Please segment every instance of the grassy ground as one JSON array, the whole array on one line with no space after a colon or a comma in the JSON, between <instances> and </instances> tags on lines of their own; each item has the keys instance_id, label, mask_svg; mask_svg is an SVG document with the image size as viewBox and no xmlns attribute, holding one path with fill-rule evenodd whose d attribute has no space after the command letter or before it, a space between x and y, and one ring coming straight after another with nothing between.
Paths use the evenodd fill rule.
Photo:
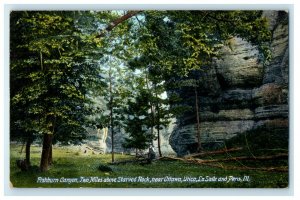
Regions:
<instances>
[{"instance_id":1,"label":"grassy ground","mask_svg":"<svg viewBox=\"0 0 300 200\"><path fill-rule=\"evenodd\" d=\"M151 164L142 165L137 163L114 165L110 165L111 159L111 154L102 155L89 153L85 154L77 149L57 147L53 148L53 157L54 163L48 171L44 173L39 172L38 167L40 159L41 147L32 147L31 156L32 169L26 172L21 172L16 165L16 160L21 158L19 152L21 148L19 145L11 145L10 164L10 174L11 182L14 187L29 188L43 187L48 188L62 188L93 187L97 188L110 187L118 188L133 187L151 187L172 188L176 187L195 188L227 188L231 187L244 188L283 188L288 187L288 172L273 172L246 170L226 170L218 168L185 163L181 161L155 161ZM254 166L287 166L287 161L269 162L264 163L260 162L249 161L242 163L240 162L226 163L221 164L241 166L245 165ZM116 154L116 161L134 159L129 155L124 155ZM113 171L99 171L99 165L109 166ZM42 181L51 181L54 183L48 183Z\"/></svg>"}]
</instances>

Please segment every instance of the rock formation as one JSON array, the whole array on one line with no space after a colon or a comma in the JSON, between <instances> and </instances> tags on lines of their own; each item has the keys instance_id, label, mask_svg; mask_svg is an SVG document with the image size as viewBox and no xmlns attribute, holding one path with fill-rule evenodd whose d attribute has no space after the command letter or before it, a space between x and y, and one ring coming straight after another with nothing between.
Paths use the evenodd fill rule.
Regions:
<instances>
[{"instance_id":1,"label":"rock formation","mask_svg":"<svg viewBox=\"0 0 300 200\"><path fill-rule=\"evenodd\" d=\"M262 14L267 18L269 23L269 27L272 32L272 40L270 44L270 48L272 53L272 58L268 63L263 64L260 53L257 48L241 38L235 37L230 40L230 46L223 47L220 51L221 58L215 59L213 65L204 68L196 74L201 84L198 90L201 140L203 144L217 145L224 140L229 139L243 132L255 129L259 127L266 126L273 129L282 128L288 129L288 121L289 109L288 105L289 63L288 28L288 14L284 11L267 11ZM195 111L190 111L177 118L177 123L169 139L170 144L175 152L180 156L195 152L197 148L196 123ZM191 102L188 104L192 106L195 98L191 90L187 89L179 92L186 102Z\"/></svg>"}]
</instances>

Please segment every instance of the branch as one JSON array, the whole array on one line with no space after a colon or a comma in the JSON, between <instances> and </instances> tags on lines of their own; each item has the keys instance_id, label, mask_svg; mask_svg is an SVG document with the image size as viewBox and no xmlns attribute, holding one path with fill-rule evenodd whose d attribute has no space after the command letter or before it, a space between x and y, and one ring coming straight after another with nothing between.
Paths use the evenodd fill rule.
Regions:
<instances>
[{"instance_id":1,"label":"branch","mask_svg":"<svg viewBox=\"0 0 300 200\"><path fill-rule=\"evenodd\" d=\"M240 147L235 148L227 149L215 151L205 152L193 154L187 155L183 157L185 158L201 157L209 155L224 154L229 152L233 152L242 150L244 148Z\"/></svg>"},{"instance_id":2,"label":"branch","mask_svg":"<svg viewBox=\"0 0 300 200\"><path fill-rule=\"evenodd\" d=\"M112 31L112 29L119 25L119 24L136 15L142 11L128 11L128 13L117 19L110 23L104 30L100 32L98 36L96 36L96 38L100 38L104 36L105 36L106 32L108 32Z\"/></svg>"},{"instance_id":3,"label":"branch","mask_svg":"<svg viewBox=\"0 0 300 200\"><path fill-rule=\"evenodd\" d=\"M237 161L244 160L252 160L256 161L267 160L279 159L284 158L288 158L288 154L283 153L285 154L280 154L269 156L251 157L244 156L242 157L236 157L221 159L202 160L200 159L189 159L190 161L200 163L204 163L221 162Z\"/></svg>"},{"instance_id":4,"label":"branch","mask_svg":"<svg viewBox=\"0 0 300 200\"><path fill-rule=\"evenodd\" d=\"M201 165L205 165L207 166L219 168L227 170L253 170L257 171L257 170L261 171L265 171L282 172L288 172L288 167L243 167L227 166L220 165L208 163L204 163Z\"/></svg>"},{"instance_id":5,"label":"branch","mask_svg":"<svg viewBox=\"0 0 300 200\"><path fill-rule=\"evenodd\" d=\"M161 160L177 160L182 161L187 163L191 163L201 165L214 167L231 170L253 170L270 171L287 172L289 168L285 167L260 167L262 168L249 167L245 166L245 167L225 166L220 163L213 164L215 163L213 162L226 162L230 161L249 160L261 161L264 160L271 160L275 159L288 158L288 154L278 154L276 155L271 156L251 157L235 157L223 159L215 159L209 160L195 159L191 157L189 158L168 157L162 157L158 159Z\"/></svg>"}]
</instances>

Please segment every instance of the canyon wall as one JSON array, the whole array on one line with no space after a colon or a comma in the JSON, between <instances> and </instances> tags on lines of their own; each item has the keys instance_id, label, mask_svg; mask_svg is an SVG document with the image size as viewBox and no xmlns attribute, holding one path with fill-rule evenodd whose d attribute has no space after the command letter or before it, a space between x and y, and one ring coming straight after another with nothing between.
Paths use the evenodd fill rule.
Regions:
<instances>
[{"instance_id":1,"label":"canyon wall","mask_svg":"<svg viewBox=\"0 0 300 200\"><path fill-rule=\"evenodd\" d=\"M272 40L270 44L270 49L272 53L272 59L267 63L263 63L261 55L256 47L241 38L235 37L228 42L231 45L223 47L220 51L221 57L215 60L211 66L203 67L200 71L196 73L199 84L198 92L201 141L202 145L211 147L220 145L223 141L234 137L239 134L262 127L267 127L270 129L288 129L288 124L289 108L288 104L289 64L289 48L288 44L289 38L288 14L284 11L264 11L263 16L267 18L269 23L269 28L272 32ZM176 119L176 125L169 138L169 142L174 151L180 156L196 152L197 148L197 129L195 108ZM186 89L179 92L187 104L193 106L195 101L195 96L191 89Z\"/></svg>"}]
</instances>

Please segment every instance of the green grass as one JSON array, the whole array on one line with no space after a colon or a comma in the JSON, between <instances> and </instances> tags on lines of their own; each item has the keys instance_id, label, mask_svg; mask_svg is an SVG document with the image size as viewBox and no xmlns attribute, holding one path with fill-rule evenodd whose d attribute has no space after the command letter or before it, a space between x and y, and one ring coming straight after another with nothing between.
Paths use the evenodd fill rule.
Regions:
<instances>
[{"instance_id":1,"label":"green grass","mask_svg":"<svg viewBox=\"0 0 300 200\"><path fill-rule=\"evenodd\" d=\"M84 154L76 149L57 147L53 148L53 157L54 163L47 172L41 173L38 169L41 147L32 147L31 156L32 169L26 172L21 172L16 165L16 160L21 158L19 152L22 147L15 145L11 145L10 164L10 174L11 182L14 187L29 188L43 187L48 188L71 188L86 187L103 188L112 187L116 188L137 187L149 187L172 188L176 187L193 188L227 188L231 187L242 188L284 188L288 186L288 172L274 172L243 170L226 170L218 168L185 163L181 161L155 161L150 164L143 165L136 163L113 165L110 164L111 160L111 154ZM230 176L239 177L249 176L251 181L237 182L206 181L200 182L153 182L140 182L138 177L153 179L152 178L178 177L183 179L185 176L198 178L199 176L211 178L216 177L217 179L225 178L229 179ZM239 166L245 165L258 166L287 166L287 161L273 162L268 161L267 163L249 161L242 163L234 162L221 164ZM84 183L80 182L74 183L69 183L59 182L64 178L78 178L80 181L80 177L84 177L91 181L90 177L96 177L103 180L103 182L98 182ZM38 183L38 177L55 178L60 181L57 183ZM129 178L136 178L134 182L104 182L104 180L121 179L118 177ZM117 161L134 159L134 156L115 154L115 160ZM107 167L113 170L99 170L99 166L104 169ZM210 156L208 159L215 158Z\"/></svg>"}]
</instances>

